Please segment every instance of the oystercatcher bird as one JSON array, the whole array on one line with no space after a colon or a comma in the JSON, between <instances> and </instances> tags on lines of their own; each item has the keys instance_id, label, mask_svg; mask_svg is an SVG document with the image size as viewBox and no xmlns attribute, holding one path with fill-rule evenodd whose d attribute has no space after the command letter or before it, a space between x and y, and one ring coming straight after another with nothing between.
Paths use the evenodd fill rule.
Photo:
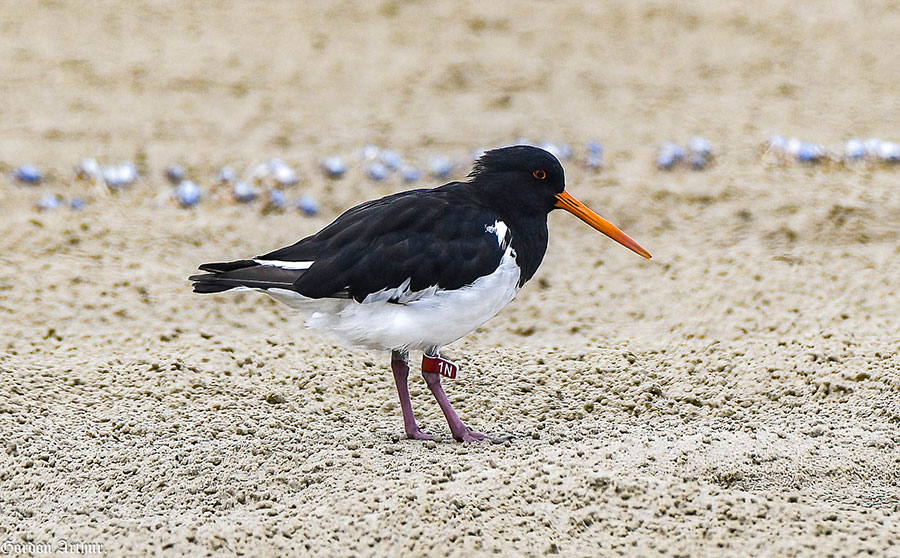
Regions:
<instances>
[{"instance_id":1,"label":"oystercatcher bird","mask_svg":"<svg viewBox=\"0 0 900 558\"><path fill-rule=\"evenodd\" d=\"M414 439L436 439L418 429L408 390L408 355L411 350L423 350L422 374L458 441L499 440L470 429L459 419L440 383L441 375L454 379L459 367L439 354L440 348L459 339L496 315L535 273L544 256L548 241L547 215L556 208L568 210L589 225L647 259L652 256L635 241L566 192L564 171L556 156L532 146L514 146L487 151L476 161L467 181L453 182L431 189L417 189L394 194L350 208L321 231L294 244L251 259L201 265L199 269L208 273L190 276L195 293L213 293L251 289L261 291L295 309L309 313L307 326L328 332L354 345L391 351L391 366L399 395L406 435Z\"/></svg>"}]
</instances>

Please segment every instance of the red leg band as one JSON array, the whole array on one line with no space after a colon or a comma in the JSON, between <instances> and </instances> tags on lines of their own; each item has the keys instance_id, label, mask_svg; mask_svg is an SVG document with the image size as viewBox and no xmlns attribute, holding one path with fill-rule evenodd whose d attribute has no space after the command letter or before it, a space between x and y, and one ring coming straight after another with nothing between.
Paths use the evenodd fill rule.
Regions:
<instances>
[{"instance_id":1,"label":"red leg band","mask_svg":"<svg viewBox=\"0 0 900 558\"><path fill-rule=\"evenodd\" d=\"M424 372L437 373L449 379L455 379L459 370L459 366L455 363L449 360L438 357L432 357L427 355L423 355L422 369Z\"/></svg>"}]
</instances>

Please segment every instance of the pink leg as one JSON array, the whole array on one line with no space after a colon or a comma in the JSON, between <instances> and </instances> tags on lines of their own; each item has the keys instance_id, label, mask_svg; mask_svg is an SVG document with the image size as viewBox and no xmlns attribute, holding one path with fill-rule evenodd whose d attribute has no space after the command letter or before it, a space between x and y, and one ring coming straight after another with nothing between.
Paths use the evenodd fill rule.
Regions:
<instances>
[{"instance_id":1,"label":"pink leg","mask_svg":"<svg viewBox=\"0 0 900 558\"><path fill-rule=\"evenodd\" d=\"M408 437L412 439L427 440L437 440L438 438L422 432L418 426L412 408L410 396L408 388L408 354L404 352L393 351L392 354L391 366L395 381L400 401L404 424L405 431Z\"/></svg>"},{"instance_id":2,"label":"pink leg","mask_svg":"<svg viewBox=\"0 0 900 558\"><path fill-rule=\"evenodd\" d=\"M440 383L440 375L437 373L423 371L422 373L429 388L439 405L449 425L452 435L457 441L466 442L488 440L494 443L502 443L507 440L503 438L494 438L476 431L470 430L461 420L453 408Z\"/></svg>"}]
</instances>

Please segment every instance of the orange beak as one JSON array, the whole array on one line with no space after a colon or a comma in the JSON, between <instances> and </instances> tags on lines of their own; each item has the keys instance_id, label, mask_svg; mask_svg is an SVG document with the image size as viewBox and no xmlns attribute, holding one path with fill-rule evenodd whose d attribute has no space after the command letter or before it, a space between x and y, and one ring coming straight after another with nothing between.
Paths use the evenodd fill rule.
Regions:
<instances>
[{"instance_id":1,"label":"orange beak","mask_svg":"<svg viewBox=\"0 0 900 558\"><path fill-rule=\"evenodd\" d=\"M587 207L567 192L564 191L556 195L557 202L554 207L563 209L571 213L598 231L647 259L652 258L651 254L625 233L608 221Z\"/></svg>"}]
</instances>

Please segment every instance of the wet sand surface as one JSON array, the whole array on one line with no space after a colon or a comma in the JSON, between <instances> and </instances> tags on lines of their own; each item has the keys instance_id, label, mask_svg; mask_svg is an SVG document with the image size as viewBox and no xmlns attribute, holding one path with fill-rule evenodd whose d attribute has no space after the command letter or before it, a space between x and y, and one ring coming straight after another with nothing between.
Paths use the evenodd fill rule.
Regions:
<instances>
[{"instance_id":1,"label":"wet sand surface","mask_svg":"<svg viewBox=\"0 0 900 558\"><path fill-rule=\"evenodd\" d=\"M175 3L22 3L0 7L0 166L33 162L49 175L41 186L28 187L0 177L0 471L0 543L100 542L106 555L201 554L378 556L439 555L900 556L900 321L897 317L900 270L900 167L781 164L762 152L766 135L780 133L836 146L851 136L900 139L900 54L894 46L900 11L893 3L602 3L396 3L220 2L183 7ZM185 279L201 263L256 255L314 233L350 205L407 187L395 176L377 184L367 180L354 154L369 141L389 147L421 165L437 153L464 161L474 149L508 144L518 137L571 142L577 158L565 163L569 191L632 235L655 255L648 263L560 211L550 216L550 249L537 275L499 316L446 351L462 367L459 379L444 384L463 421L488 434L514 436L503 445L456 444L420 375L411 377L412 400L423 429L448 438L436 444L405 440L387 353L349 349L306 329L289 310L256 293L211 297L193 295ZM301 174L290 196L309 194L323 204L317 217L230 204L210 187L219 164L243 168L280 156ZM73 179L71 168L86 156L137 162L143 179L118 195ZM718 156L708 171L654 169L654 149L665 140L686 141L693 133L709 137ZM197 208L187 211L173 204L161 169L177 159L209 194ZM85 210L36 212L33 203L47 192L85 198ZM320 156L344 155L352 166L344 179L330 182L316 169ZM587 140L600 140L608 150L602 173L581 167Z\"/></svg>"}]
</instances>

